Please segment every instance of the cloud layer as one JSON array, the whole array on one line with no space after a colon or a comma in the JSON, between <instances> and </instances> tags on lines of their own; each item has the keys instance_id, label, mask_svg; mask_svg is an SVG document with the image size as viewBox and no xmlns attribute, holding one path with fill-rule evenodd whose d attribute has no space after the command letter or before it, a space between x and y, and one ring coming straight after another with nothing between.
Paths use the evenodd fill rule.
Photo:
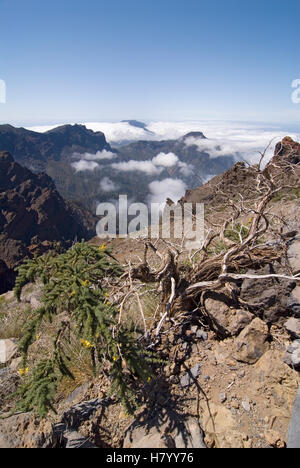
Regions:
<instances>
[{"instance_id":1,"label":"cloud layer","mask_svg":"<svg viewBox=\"0 0 300 468\"><path fill-rule=\"evenodd\" d=\"M152 159L153 164L164 167L172 167L176 165L179 160L179 158L173 153L164 153L162 152L160 153Z\"/></svg>"},{"instance_id":2,"label":"cloud layer","mask_svg":"<svg viewBox=\"0 0 300 468\"><path fill-rule=\"evenodd\" d=\"M272 139L274 139L274 144L269 151L269 156L272 155L275 143L287 135L289 135L296 140L300 140L300 133L296 133L292 131L287 127L284 128L278 125L214 121L193 121L189 122L149 122L147 125L148 132L142 128L135 127L126 122L89 122L83 123L88 128L95 131L103 131L109 143L113 145L131 141L144 140L160 140L177 139L192 131L202 131L209 141L199 140L199 148L203 149L204 144L210 152L211 157L233 155L237 155L238 158L243 158L250 162L255 162L257 158L257 152L263 150ZM44 132L56 126L42 126L28 128L35 131Z\"/></svg>"},{"instance_id":3,"label":"cloud layer","mask_svg":"<svg viewBox=\"0 0 300 468\"><path fill-rule=\"evenodd\" d=\"M78 154L80 153L74 153L73 157L75 158L79 157L78 158L85 160L96 161L107 160L111 160L117 157L117 155L115 153L108 151L104 149L104 150L98 152L94 154L90 153Z\"/></svg>"},{"instance_id":4,"label":"cloud layer","mask_svg":"<svg viewBox=\"0 0 300 468\"><path fill-rule=\"evenodd\" d=\"M159 167L158 167L151 161L144 161L130 160L126 162L122 162L114 163L110 166L115 169L119 171L126 172L139 171L144 173L148 175L158 175L162 172L163 168Z\"/></svg>"},{"instance_id":5,"label":"cloud layer","mask_svg":"<svg viewBox=\"0 0 300 468\"><path fill-rule=\"evenodd\" d=\"M71 166L77 171L75 172L89 171L93 171L98 168L100 167L98 163L97 162L84 160L83 159L72 163Z\"/></svg>"},{"instance_id":6,"label":"cloud layer","mask_svg":"<svg viewBox=\"0 0 300 468\"><path fill-rule=\"evenodd\" d=\"M104 150L98 152L94 154L90 153L74 153L72 156L73 159L78 159L78 161L71 163L71 166L77 171L75 172L93 171L100 168L100 167L97 161L111 160L117 157L115 153L108 151L104 149Z\"/></svg>"},{"instance_id":7,"label":"cloud layer","mask_svg":"<svg viewBox=\"0 0 300 468\"><path fill-rule=\"evenodd\" d=\"M117 190L118 188L118 186L108 177L103 177L100 182L100 189L104 192L112 192Z\"/></svg>"},{"instance_id":8,"label":"cloud layer","mask_svg":"<svg viewBox=\"0 0 300 468\"><path fill-rule=\"evenodd\" d=\"M164 169L178 168L180 175L187 176L191 174L193 168L192 166L180 161L179 160L178 156L173 153L164 153L162 152L150 160L143 161L131 160L124 162L119 162L111 164L111 167L117 170L124 172L140 171L148 175L158 175L162 173Z\"/></svg>"},{"instance_id":9,"label":"cloud layer","mask_svg":"<svg viewBox=\"0 0 300 468\"><path fill-rule=\"evenodd\" d=\"M155 180L150 183L149 186L150 195L149 195L148 199L150 203L158 203L162 204L165 203L167 198L169 198L176 202L184 195L186 190L186 186L184 182L179 179L167 178L161 181Z\"/></svg>"}]
</instances>

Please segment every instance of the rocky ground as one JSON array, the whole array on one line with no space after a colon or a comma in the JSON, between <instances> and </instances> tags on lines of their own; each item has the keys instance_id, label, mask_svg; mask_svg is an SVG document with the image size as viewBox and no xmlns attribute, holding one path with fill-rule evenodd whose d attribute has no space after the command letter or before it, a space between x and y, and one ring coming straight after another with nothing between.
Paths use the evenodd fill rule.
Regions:
<instances>
[{"instance_id":1,"label":"rocky ground","mask_svg":"<svg viewBox=\"0 0 300 468\"><path fill-rule=\"evenodd\" d=\"M204 314L199 314L199 308L180 311L180 319L176 316L165 321L158 339L152 334L150 341L154 343L153 350L164 362L155 366L154 376L145 386L140 396L140 405L133 416L126 415L120 404L109 395L110 380L103 374L94 379L85 372L78 377L76 388L67 387L61 390L55 403L56 415L53 411L41 422L31 413L11 414L14 402L13 393L22 377L18 375L19 359L16 345L30 308L38 307L40 296L40 285L26 286L18 305L11 292L0 296L0 447L67 448L93 447L132 448L146 447L193 448L285 448L291 440L294 445L300 406L294 403L300 382L300 286L294 277L300 273L300 208L299 197L296 192L290 197L273 200L269 208L272 215L272 230L278 232L277 219L283 224L280 233L287 255L277 257L245 272L250 277L243 279L233 292L239 296L236 302L225 290L209 291L202 297ZM108 242L115 257L122 263L139 261L143 256L143 243L138 240L116 239ZM229 188L236 178L242 185L244 169L237 165L223 177L230 180ZM47 352L47 342L42 336L32 352L30 359L36 354ZM274 278L252 279L251 275L287 274L295 280ZM214 220L227 214L214 208ZM200 190L204 199L211 192L209 186ZM294 407L292 433L288 431ZM272 238L265 237L264 244L273 243ZM183 262L181 269L187 268Z\"/></svg>"},{"instance_id":2,"label":"rocky ground","mask_svg":"<svg viewBox=\"0 0 300 468\"><path fill-rule=\"evenodd\" d=\"M300 381L300 329L298 288L294 284L280 283L273 279L258 283L253 280L244 280L242 295L245 300L250 293L253 301L262 302L262 313L260 317L252 315L249 311L232 309L217 298L208 298L206 306L215 325L215 331L203 324L195 317L176 327L169 321L165 325L161 341L156 350L166 361L146 390L150 397L150 404L141 407L133 417L126 416L120 405L108 397L109 381L103 376L85 383L75 390L68 398L57 401L57 415L50 414L46 421L39 422L33 414L8 415L12 404L10 396L19 382L17 351L14 340L6 340L5 345L6 358L3 358L3 340L0 341L0 357L7 360L9 365L0 370L0 399L2 403L1 415L8 418L0 419L0 446L5 447L137 447L234 447L255 448L273 447L282 448L286 446L288 429L294 401ZM300 238L298 234L289 241L289 258L294 274L300 270ZM25 290L20 307L24 310L29 306L34 307L39 303L38 288ZM6 309L15 310L16 303L10 292L0 298ZM219 329L227 330L227 336L220 338Z\"/></svg>"}]
</instances>

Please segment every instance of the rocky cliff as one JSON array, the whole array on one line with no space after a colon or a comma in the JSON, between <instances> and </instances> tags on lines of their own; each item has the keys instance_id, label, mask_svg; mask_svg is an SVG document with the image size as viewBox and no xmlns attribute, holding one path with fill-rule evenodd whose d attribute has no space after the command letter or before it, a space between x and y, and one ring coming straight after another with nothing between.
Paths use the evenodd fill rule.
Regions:
<instances>
[{"instance_id":1,"label":"rocky cliff","mask_svg":"<svg viewBox=\"0 0 300 468\"><path fill-rule=\"evenodd\" d=\"M14 269L24 258L31 255L35 252L46 250L58 242L65 246L76 237L86 239L91 238L94 232L92 226L88 227L89 214L85 212L86 218L84 220L84 213L65 202L56 189L53 180L45 174L34 174L29 170L16 163L9 152L0 152L0 291L4 292L11 287L15 276Z\"/></svg>"}]
</instances>

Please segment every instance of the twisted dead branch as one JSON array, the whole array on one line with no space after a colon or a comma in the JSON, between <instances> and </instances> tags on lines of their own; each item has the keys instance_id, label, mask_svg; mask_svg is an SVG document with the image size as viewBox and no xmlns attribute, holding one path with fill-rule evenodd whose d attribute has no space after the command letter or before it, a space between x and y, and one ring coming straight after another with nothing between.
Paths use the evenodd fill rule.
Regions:
<instances>
[{"instance_id":1,"label":"twisted dead branch","mask_svg":"<svg viewBox=\"0 0 300 468\"><path fill-rule=\"evenodd\" d=\"M121 321L125 305L132 295L136 296L144 326L145 336L149 336L142 304L140 288L151 282L155 286L159 300L155 313L160 312L160 319L158 324L153 323L155 339L159 338L167 318L183 316L185 311L201 309L201 299L206 293L223 289L229 292L231 298L237 296L235 288L245 279L257 280L274 279L300 282L300 276L291 274L288 265L285 266L286 274L270 274L258 275L240 272L241 271L260 267L286 259L287 244L281 230L286 221L273 213L271 203L275 196L286 191L299 188L299 161L294 158L293 149L281 159L278 154L262 169L263 163L271 142L260 156L259 164L247 167L242 163L238 163L238 170L245 175L240 186L229 183L225 188L222 178L215 188L220 206L224 207L224 213L219 216L219 224L216 220L215 212L206 218L206 231L202 246L193 252L184 250L183 241L180 246L173 241L157 240L155 245L148 239L144 241L144 255L141 264L129 265L123 279L124 283L120 289L122 296L119 300ZM154 267L149 259L149 251L159 259L160 263L158 267ZM249 196L245 195L245 181L249 179ZM278 226L274 226L275 218Z\"/></svg>"}]
</instances>

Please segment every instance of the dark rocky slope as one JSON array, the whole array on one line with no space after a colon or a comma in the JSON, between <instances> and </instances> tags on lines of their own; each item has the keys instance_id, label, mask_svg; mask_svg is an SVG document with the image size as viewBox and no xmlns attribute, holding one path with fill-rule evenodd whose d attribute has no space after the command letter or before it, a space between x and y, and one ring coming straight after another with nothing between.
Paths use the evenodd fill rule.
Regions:
<instances>
[{"instance_id":1,"label":"dark rocky slope","mask_svg":"<svg viewBox=\"0 0 300 468\"><path fill-rule=\"evenodd\" d=\"M35 174L16 163L9 152L0 152L0 293L6 291L11 287L15 277L14 268L26 257L31 255L36 250L45 250L52 247L56 241L66 245L76 237L88 239L94 234L89 213L82 212L78 207L73 207L63 199L57 191L52 179L45 174ZM86 219L83 218L86 213Z\"/></svg>"},{"instance_id":2,"label":"dark rocky slope","mask_svg":"<svg viewBox=\"0 0 300 468\"><path fill-rule=\"evenodd\" d=\"M181 201L184 203L204 203L210 207L214 207L224 203L224 194L234 199L238 197L241 192L246 200L257 197L257 186L256 175L248 167L244 162L236 162L228 171L215 177L203 186L188 190ZM267 174L269 170L270 173L275 175L279 174L283 185L288 184L290 176L289 172L276 167L278 162L297 165L300 163L300 143L293 141L290 137L286 137L276 145L274 155L270 162L266 166L264 173ZM300 175L300 168L296 167L297 174Z\"/></svg>"}]
</instances>

